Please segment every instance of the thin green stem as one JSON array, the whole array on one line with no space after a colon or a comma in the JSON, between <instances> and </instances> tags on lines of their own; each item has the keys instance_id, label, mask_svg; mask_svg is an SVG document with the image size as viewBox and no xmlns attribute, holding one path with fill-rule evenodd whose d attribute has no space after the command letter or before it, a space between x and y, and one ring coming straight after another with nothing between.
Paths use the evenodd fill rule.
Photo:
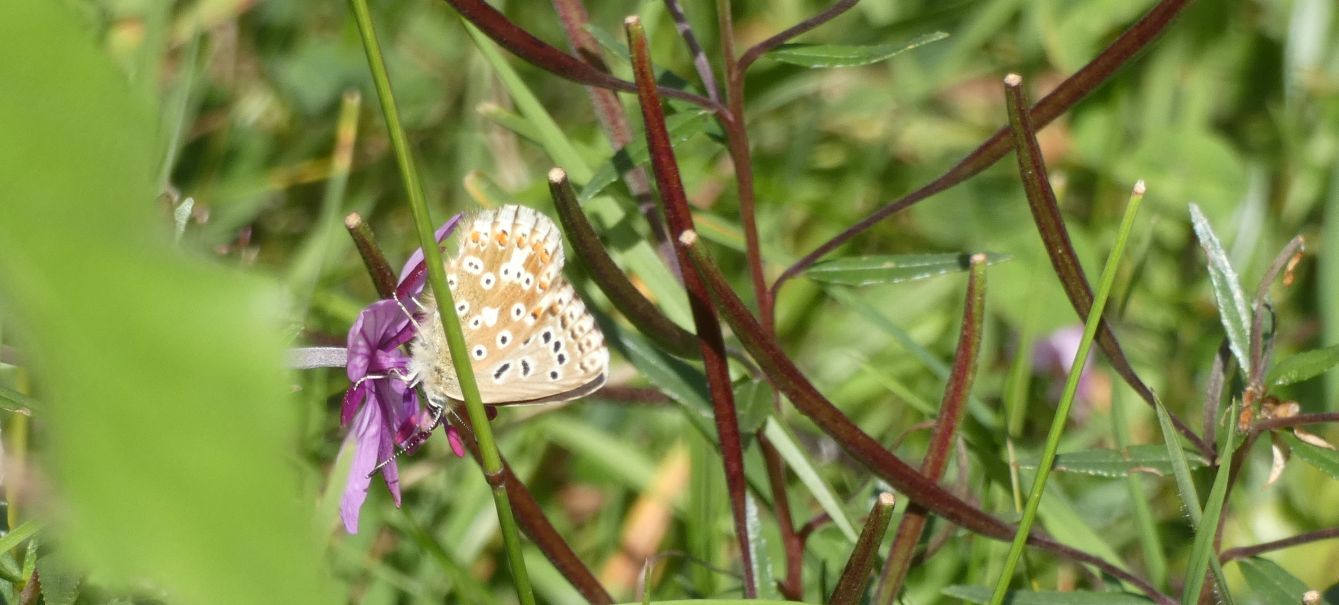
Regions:
<instances>
[{"instance_id":1,"label":"thin green stem","mask_svg":"<svg viewBox=\"0 0 1339 605\"><path fill-rule=\"evenodd\" d=\"M1120 226L1113 250L1107 261L1100 278L1098 290L1085 323L1085 330L1068 377L1050 429L1042 456L1026 502L1023 514L990 603L996 605L1002 604L1036 515L1078 386L1079 380L1098 329L1107 300L1137 212L1143 199L1144 186L1141 180L1136 184Z\"/></svg>"},{"instance_id":2,"label":"thin green stem","mask_svg":"<svg viewBox=\"0 0 1339 605\"><path fill-rule=\"evenodd\" d=\"M507 494L501 457L495 443L470 362L464 337L450 289L446 285L445 271L420 182L398 114L397 108L366 0L350 0L386 123L399 171L409 199L410 207L427 268L429 285L435 298L446 334L448 345L472 430L481 450L481 463L495 503L505 548L519 601L524 605L534 605L535 599L522 554L519 532Z\"/></svg>"}]
</instances>

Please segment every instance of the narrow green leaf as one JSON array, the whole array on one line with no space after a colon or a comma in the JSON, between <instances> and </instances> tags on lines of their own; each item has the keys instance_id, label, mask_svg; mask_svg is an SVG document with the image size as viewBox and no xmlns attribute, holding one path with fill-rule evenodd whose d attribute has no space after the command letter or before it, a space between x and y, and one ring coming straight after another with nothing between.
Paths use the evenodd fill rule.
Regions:
<instances>
[{"instance_id":1,"label":"narrow green leaf","mask_svg":"<svg viewBox=\"0 0 1339 605\"><path fill-rule=\"evenodd\" d=\"M1186 586L1182 594L1182 605L1192 605L1198 602L1205 575L1209 568L1211 562L1218 563L1213 551L1213 544L1227 492L1231 466L1230 461L1236 445L1236 425L1230 421L1220 456L1221 460L1218 471L1204 507L1203 513L1197 526L1187 569ZM1226 584L1220 571L1214 570L1222 589L1219 594L1227 595ZM1234 404L1229 418L1235 418L1238 406Z\"/></svg>"},{"instance_id":2,"label":"narrow green leaf","mask_svg":"<svg viewBox=\"0 0 1339 605\"><path fill-rule=\"evenodd\" d=\"M817 263L806 272L807 277L820 282L853 286L877 285L898 283L929 278L952 273L968 271L972 254L943 253L939 254L884 255L843 258ZM987 265L995 264L1011 259L1009 254L987 254Z\"/></svg>"},{"instance_id":3,"label":"narrow green leaf","mask_svg":"<svg viewBox=\"0 0 1339 605\"><path fill-rule=\"evenodd\" d=\"M1267 382L1274 386L1283 386L1305 381L1320 375L1339 364L1339 345L1328 347L1300 353L1287 358L1274 365L1269 371Z\"/></svg>"},{"instance_id":4,"label":"narrow green leaf","mask_svg":"<svg viewBox=\"0 0 1339 605\"><path fill-rule=\"evenodd\" d=\"M1292 435L1284 435L1293 454L1300 459L1335 479L1339 479L1339 451L1322 448L1303 441Z\"/></svg>"},{"instance_id":5,"label":"narrow green leaf","mask_svg":"<svg viewBox=\"0 0 1339 605\"><path fill-rule=\"evenodd\" d=\"M1129 593L1080 591L1068 592L1041 592L1009 591L1005 602L1011 605L1134 605L1152 603L1147 598ZM943 594L971 603L988 603L993 589L985 586L969 586L955 585L943 589Z\"/></svg>"},{"instance_id":6,"label":"narrow green leaf","mask_svg":"<svg viewBox=\"0 0 1339 605\"><path fill-rule=\"evenodd\" d=\"M608 160L601 165L579 193L578 202L584 204L617 181L620 175L637 166L645 166L650 160L645 137L635 137L632 142L617 152ZM710 125L709 114L704 111L687 111L666 117L666 126L673 147L677 147L684 142L706 131Z\"/></svg>"},{"instance_id":7,"label":"narrow green leaf","mask_svg":"<svg viewBox=\"0 0 1339 605\"><path fill-rule=\"evenodd\" d=\"M850 520L831 487L819 475L810 458L799 446L787 430L773 418L768 418L763 432L770 443L775 447L782 458L847 539L853 544L857 539L857 535Z\"/></svg>"},{"instance_id":8,"label":"narrow green leaf","mask_svg":"<svg viewBox=\"0 0 1339 605\"><path fill-rule=\"evenodd\" d=\"M944 32L934 32L922 35L902 44L856 45L837 45L790 43L782 45L766 56L778 61L809 68L831 68L861 66L885 60L923 45L947 38L948 34Z\"/></svg>"},{"instance_id":9,"label":"narrow green leaf","mask_svg":"<svg viewBox=\"0 0 1339 605\"><path fill-rule=\"evenodd\" d=\"M1197 205L1192 203L1190 207L1192 225L1207 257L1209 274L1221 320L1226 331L1230 347L1241 368L1249 372L1250 315L1240 281L1212 227Z\"/></svg>"},{"instance_id":10,"label":"narrow green leaf","mask_svg":"<svg viewBox=\"0 0 1339 605\"><path fill-rule=\"evenodd\" d=\"M1267 605L1295 605L1302 602L1302 595L1310 589L1305 583L1271 561L1257 557L1237 561L1239 568L1247 584L1261 601Z\"/></svg>"},{"instance_id":11,"label":"narrow green leaf","mask_svg":"<svg viewBox=\"0 0 1339 605\"><path fill-rule=\"evenodd\" d=\"M44 523L34 520L29 520L10 531L0 538L0 553L8 553L22 543L30 538L43 528Z\"/></svg>"},{"instance_id":12,"label":"narrow green leaf","mask_svg":"<svg viewBox=\"0 0 1339 605\"><path fill-rule=\"evenodd\" d=\"M1111 449L1094 449L1058 454L1053 470L1106 477L1122 477L1134 473L1145 473L1160 476L1173 475L1173 470L1169 452L1164 446L1150 444L1132 446L1124 452ZM1201 468L1207 465L1206 461L1196 453L1184 452L1190 468ZM1020 467L1024 469L1035 469L1039 458L1032 456L1019 460Z\"/></svg>"}]
</instances>

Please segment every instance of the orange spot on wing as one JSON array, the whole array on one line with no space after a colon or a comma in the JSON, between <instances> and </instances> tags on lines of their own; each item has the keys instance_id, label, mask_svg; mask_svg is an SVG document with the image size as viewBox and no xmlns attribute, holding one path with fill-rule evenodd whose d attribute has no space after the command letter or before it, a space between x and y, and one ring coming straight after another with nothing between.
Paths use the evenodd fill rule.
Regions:
<instances>
[{"instance_id":1,"label":"orange spot on wing","mask_svg":"<svg viewBox=\"0 0 1339 605\"><path fill-rule=\"evenodd\" d=\"M508 240L508 233L505 231L499 231L496 237L496 241L501 245L505 245Z\"/></svg>"},{"instance_id":2,"label":"orange spot on wing","mask_svg":"<svg viewBox=\"0 0 1339 605\"><path fill-rule=\"evenodd\" d=\"M471 242L476 243L480 242L481 234L477 231L471 231L470 238Z\"/></svg>"}]
</instances>

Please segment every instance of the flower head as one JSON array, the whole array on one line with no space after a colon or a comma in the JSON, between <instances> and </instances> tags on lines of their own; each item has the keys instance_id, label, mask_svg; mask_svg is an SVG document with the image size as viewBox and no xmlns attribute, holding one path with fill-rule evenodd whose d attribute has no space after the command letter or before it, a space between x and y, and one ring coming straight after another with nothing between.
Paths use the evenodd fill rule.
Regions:
<instances>
[{"instance_id":1,"label":"flower head","mask_svg":"<svg viewBox=\"0 0 1339 605\"><path fill-rule=\"evenodd\" d=\"M350 429L341 450L353 449L353 460L341 503L341 517L348 532L356 534L360 509L366 498L373 472L378 466L397 507L400 503L398 469L393 459L398 447L425 430L431 430L440 417L421 406L409 369L411 358L402 347L414 338L416 325L406 304L414 306L424 287L425 273L422 249L413 254L402 270L394 298L376 301L359 313L348 334L346 372L351 384L345 395L341 409L341 423ZM457 214L440 227L435 234L438 243L449 236L462 217ZM459 435L447 425L448 440L457 456L464 456ZM410 442L416 445L422 439L414 439Z\"/></svg>"}]
</instances>

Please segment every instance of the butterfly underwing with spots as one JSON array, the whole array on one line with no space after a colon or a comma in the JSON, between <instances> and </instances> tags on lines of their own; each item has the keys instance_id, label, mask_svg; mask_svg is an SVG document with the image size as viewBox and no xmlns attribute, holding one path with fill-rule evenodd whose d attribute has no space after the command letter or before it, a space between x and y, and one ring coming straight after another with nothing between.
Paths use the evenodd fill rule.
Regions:
<instances>
[{"instance_id":1,"label":"butterfly underwing with spots","mask_svg":"<svg viewBox=\"0 0 1339 605\"><path fill-rule=\"evenodd\" d=\"M560 232L551 219L529 207L510 205L466 217L458 253L445 263L448 282L464 332L472 365L483 403L491 405L533 404L566 401L587 395L602 387L607 377L609 354L593 316L561 273L564 257ZM419 304L431 314L411 346L413 374L421 381L431 402L444 407L463 399L434 299L429 292Z\"/></svg>"}]
</instances>

